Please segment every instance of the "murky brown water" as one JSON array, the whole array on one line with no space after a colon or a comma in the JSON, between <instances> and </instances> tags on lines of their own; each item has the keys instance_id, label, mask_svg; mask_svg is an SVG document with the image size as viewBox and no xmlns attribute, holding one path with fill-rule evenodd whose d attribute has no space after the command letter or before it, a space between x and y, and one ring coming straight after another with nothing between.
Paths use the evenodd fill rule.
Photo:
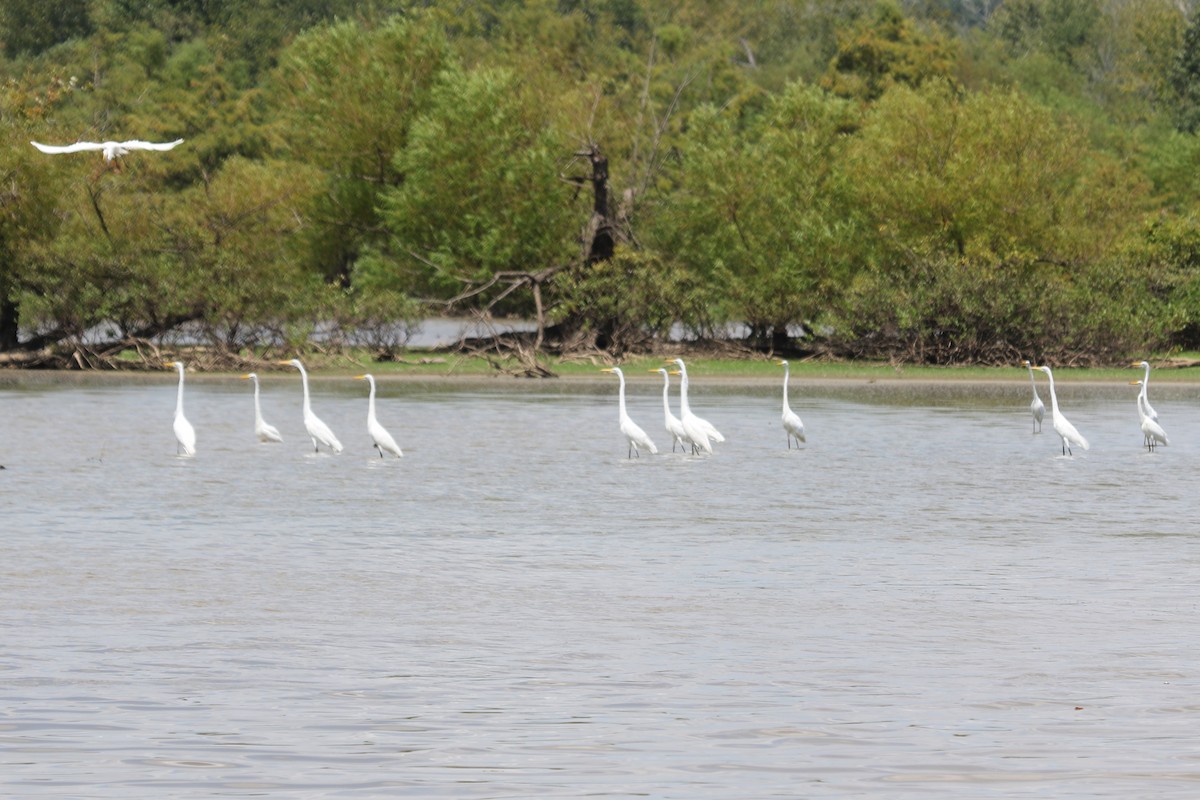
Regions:
<instances>
[{"instance_id":1,"label":"murky brown water","mask_svg":"<svg viewBox=\"0 0 1200 800\"><path fill-rule=\"evenodd\" d=\"M532 384L522 393L384 385L378 414L406 451L403 461L381 461L369 447L362 383L319 381L313 406L348 447L341 456L313 455L301 425L298 379L272 376L263 389L264 414L287 438L274 448L253 441L250 387L236 381L193 381L186 409L200 437L196 459L176 459L171 427L175 389L169 375L152 381L27 381L0 389L0 788L9 797L653 797L657 798L884 797L1194 797L1200 789L1200 527L1197 523L1200 423L1187 392L1153 398L1173 446L1145 454L1130 392L1072 389L1065 411L1094 444L1091 452L1064 460L1052 434L1029 435L1025 385L942 401L795 387L793 404L809 430L804 451L787 451L774 390L710 390L694 375L693 405L729 437L713 458L662 455L628 462L616 427L615 388ZM630 412L666 451L656 375L630 382Z\"/></svg>"}]
</instances>

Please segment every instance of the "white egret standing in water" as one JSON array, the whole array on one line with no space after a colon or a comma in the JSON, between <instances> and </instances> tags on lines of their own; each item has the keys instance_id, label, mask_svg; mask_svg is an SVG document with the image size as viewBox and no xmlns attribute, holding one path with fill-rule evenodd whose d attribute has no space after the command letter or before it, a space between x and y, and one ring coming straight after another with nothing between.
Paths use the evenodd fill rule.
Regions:
<instances>
[{"instance_id":1,"label":"white egret standing in water","mask_svg":"<svg viewBox=\"0 0 1200 800\"><path fill-rule=\"evenodd\" d=\"M670 384L668 371L664 368L655 369L648 372L658 372L664 377L663 396L664 424L667 431L672 438L672 453L677 443L685 453L688 447L684 430L681 421L671 413L669 402L669 392Z\"/></svg>"},{"instance_id":2,"label":"white egret standing in water","mask_svg":"<svg viewBox=\"0 0 1200 800\"><path fill-rule=\"evenodd\" d=\"M787 436L788 449L791 449L792 439L796 438L797 450L801 442L806 442L804 427L800 417L791 410L788 400L788 385L790 377L790 370L789 361L780 359L776 363L785 368L783 387L782 425Z\"/></svg>"},{"instance_id":3,"label":"white egret standing in water","mask_svg":"<svg viewBox=\"0 0 1200 800\"><path fill-rule=\"evenodd\" d=\"M1153 450L1158 444L1169 445L1165 431L1158 422L1151 417L1147 412L1148 405L1145 400L1145 386L1143 381L1134 381L1129 384L1141 387L1137 400L1137 406L1141 429L1144 435L1144 444L1148 450Z\"/></svg>"},{"instance_id":4,"label":"white egret standing in water","mask_svg":"<svg viewBox=\"0 0 1200 800\"><path fill-rule=\"evenodd\" d=\"M1032 388L1033 398L1030 404L1030 409L1033 419L1034 433L1040 433L1045 411L1045 407L1043 402L1039 396L1036 389L1036 385L1033 373L1033 367L1030 361L1024 359L1023 365L1027 367Z\"/></svg>"},{"instance_id":5,"label":"white egret standing in water","mask_svg":"<svg viewBox=\"0 0 1200 800\"><path fill-rule=\"evenodd\" d=\"M183 399L184 395L184 377L185 365L180 361L165 362L164 366L176 368L179 376L176 407L173 426L174 433L178 443L177 453L186 456L195 456L196 436L194 428L184 415Z\"/></svg>"},{"instance_id":6,"label":"white egret standing in water","mask_svg":"<svg viewBox=\"0 0 1200 800\"><path fill-rule=\"evenodd\" d=\"M366 380L370 385L368 404L367 428L374 442L373 446L379 451L380 458L384 458L384 451L390 452L397 457L402 457L403 453L391 435L377 420L375 408L376 385L374 377L370 374L356 375L354 380Z\"/></svg>"},{"instance_id":7,"label":"white egret standing in water","mask_svg":"<svg viewBox=\"0 0 1200 800\"><path fill-rule=\"evenodd\" d=\"M693 454L699 449L711 454L713 450L710 439L717 442L725 442L724 438L714 426L706 420L692 413L688 399L689 380L684 360L676 358L667 363L674 363L677 367L681 377L680 390L681 422L685 432L685 437L693 443Z\"/></svg>"},{"instance_id":8,"label":"white egret standing in water","mask_svg":"<svg viewBox=\"0 0 1200 800\"><path fill-rule=\"evenodd\" d=\"M1139 362L1133 362L1131 366L1144 368L1144 377L1141 383L1141 389L1140 393L1141 403L1144 407L1145 413L1150 419L1157 422L1159 417L1157 413L1149 403L1147 394L1148 386L1148 382L1151 366L1146 360Z\"/></svg>"},{"instance_id":9,"label":"white egret standing in water","mask_svg":"<svg viewBox=\"0 0 1200 800\"><path fill-rule=\"evenodd\" d=\"M635 455L640 456L639 448L647 449L652 454L657 454L657 449L650 437L630 418L626 411L625 392L625 382L623 371L618 367L601 369L604 372L615 373L620 380L619 397L619 429L628 441L629 449L627 457L631 458Z\"/></svg>"},{"instance_id":10,"label":"white egret standing in water","mask_svg":"<svg viewBox=\"0 0 1200 800\"><path fill-rule=\"evenodd\" d=\"M1079 446L1086 450L1090 449L1087 441L1067 419L1060 412L1055 389L1054 380L1050 366L1039 366L1034 368L1045 373L1049 380L1049 388L1051 399L1051 408L1052 426L1056 432L1062 439L1063 455L1072 454L1071 449L1072 444Z\"/></svg>"},{"instance_id":11,"label":"white egret standing in water","mask_svg":"<svg viewBox=\"0 0 1200 800\"><path fill-rule=\"evenodd\" d=\"M259 379L256 373L248 373L239 377L244 380L252 380L254 388L254 399L255 421L254 429L257 437L262 443L279 443L283 441L279 431L273 426L265 422L261 412Z\"/></svg>"},{"instance_id":12,"label":"white egret standing in water","mask_svg":"<svg viewBox=\"0 0 1200 800\"><path fill-rule=\"evenodd\" d=\"M303 418L306 429L314 445L314 450L319 452L319 444L323 444L331 449L335 453L342 452L343 446L328 426L314 414L311 408L307 373L301 362L297 359L276 362L282 365L287 365L297 368L301 374L303 387Z\"/></svg>"}]
</instances>

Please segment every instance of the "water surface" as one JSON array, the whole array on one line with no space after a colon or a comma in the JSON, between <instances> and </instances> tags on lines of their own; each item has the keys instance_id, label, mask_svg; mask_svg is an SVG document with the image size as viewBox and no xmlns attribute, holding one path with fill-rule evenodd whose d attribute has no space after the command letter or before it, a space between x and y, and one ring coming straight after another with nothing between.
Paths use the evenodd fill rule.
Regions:
<instances>
[{"instance_id":1,"label":"water surface","mask_svg":"<svg viewBox=\"0 0 1200 800\"><path fill-rule=\"evenodd\" d=\"M1194 797L1200 788L1197 598L1200 546L1195 517L1200 435L1191 389L1151 396L1173 444L1150 455L1141 446L1131 387L1064 389L1064 409L1094 447L1065 459L1052 433L1030 435L1025 383L947 397L793 386L793 405L809 429L804 450L787 451L774 388L711 388L694 375L693 406L729 437L711 458L670 454L655 375L630 381L630 413L659 443L660 455L627 461L616 423L615 384L530 383L515 391L384 383L378 414L406 452L403 460L379 460L365 431L365 386L351 381L315 381L313 407L348 447L341 455L314 454L301 425L298 379L283 374L264 383L264 414L287 438L279 447L254 442L249 386L231 379L191 380L186 410L200 438L195 459L177 458L170 426L176 392L171 379L23 381L0 388L0 743L0 785L10 797L613 797L700 798L849 797Z\"/></svg>"}]
</instances>

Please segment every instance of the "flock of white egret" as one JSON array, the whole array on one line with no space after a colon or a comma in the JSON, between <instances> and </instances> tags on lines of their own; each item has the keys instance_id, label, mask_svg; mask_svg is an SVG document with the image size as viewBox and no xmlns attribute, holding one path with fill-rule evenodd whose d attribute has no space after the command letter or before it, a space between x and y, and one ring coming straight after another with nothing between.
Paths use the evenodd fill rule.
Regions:
<instances>
[{"instance_id":1,"label":"flock of white egret","mask_svg":"<svg viewBox=\"0 0 1200 800\"><path fill-rule=\"evenodd\" d=\"M725 442L725 438L712 424L692 411L688 398L689 381L686 365L681 358L665 362L676 368L648 370L662 375L664 427L672 441L672 449L695 455L714 453L714 444ZM1030 377L1032 396L1030 407L1034 433L1040 433L1046 407L1039 395L1034 374L1038 370L1047 376L1051 403L1051 423L1056 434L1062 439L1062 455L1072 454L1073 446L1089 450L1089 442L1060 411L1051 368L1023 361ZM323 446L335 453L341 453L344 447L331 429L312 411L307 372L299 359L276 362L296 368L300 373L303 392L303 422L316 452ZM658 449L651 437L629 416L626 405L624 371L617 366L601 370L619 378L618 407L619 430L628 443L627 458L639 457L642 450L657 455ZM1142 360L1131 365L1145 369L1143 379L1129 383L1138 386L1137 406L1146 447L1151 450L1169 441L1147 396L1150 364ZM179 381L173 429L178 443L178 455L193 456L196 452L196 433L184 413L185 365L179 360L163 364L178 371ZM393 437L379 422L376 415L376 383L371 373L353 377L369 383L367 428L381 459L388 453L401 458L403 453ZM789 405L790 366L786 360L777 360L784 370L781 420L789 449L806 441L804 423ZM277 443L283 441L279 431L263 419L260 402L260 388L257 373L239 376L254 383L255 434L262 443ZM679 417L672 413L669 394L671 375L679 375Z\"/></svg>"},{"instance_id":2,"label":"flock of white egret","mask_svg":"<svg viewBox=\"0 0 1200 800\"><path fill-rule=\"evenodd\" d=\"M300 371L303 390L303 419L306 430L312 441L314 450L319 452L322 445L336 453L342 452L343 446L331 429L312 411L307 373L301 362L297 358L276 363L294 367ZM170 361L163 365L177 369L179 379L173 428L178 444L177 454L184 456L194 456L196 452L196 435L193 427L186 417L184 411L185 365L180 361ZM367 428L373 440L373 446L378 452L381 459L388 452L398 458L404 455L393 437L379 422L376 416L376 384L373 376L369 374L354 376L354 380L366 380L369 385ZM279 443L283 441L278 429L266 422L261 412L259 379L255 372L239 376L243 379L252 381L254 386L255 434L261 443Z\"/></svg>"},{"instance_id":3,"label":"flock of white egret","mask_svg":"<svg viewBox=\"0 0 1200 800\"><path fill-rule=\"evenodd\" d=\"M688 379L686 367L682 359L666 362L678 368L669 372L664 368L650 371L660 373L664 378L663 393L664 426L672 440L672 453L678 445L686 453L689 447L692 454L713 453L712 442L723 442L724 438L711 424L692 413L688 400ZM1027 360L1022 362L1029 372L1032 392L1030 407L1034 433L1040 433L1046 407L1038 394L1034 371L1044 372L1049 382L1052 427L1062 441L1062 455L1072 454L1072 446L1088 450L1089 442L1060 411L1050 366L1034 366ZM1129 383L1140 387L1137 404L1145 446L1150 450L1168 443L1166 433L1158 422L1158 415L1150 404L1147 396L1150 368L1149 362L1141 361L1130 365L1144 369L1143 379ZM625 379L621 368L612 367L601 371L616 374L620 381L618 404L619 429L628 442L628 458L639 456L642 449L656 455L658 451L652 439L632 419L627 412L625 397ZM790 450L794 441L797 448L806 440L803 422L790 407L788 397L790 369L788 360L777 360L777 365L784 367L782 402L782 424ZM680 417L675 417L671 410L669 399L670 375L680 375Z\"/></svg>"}]
</instances>

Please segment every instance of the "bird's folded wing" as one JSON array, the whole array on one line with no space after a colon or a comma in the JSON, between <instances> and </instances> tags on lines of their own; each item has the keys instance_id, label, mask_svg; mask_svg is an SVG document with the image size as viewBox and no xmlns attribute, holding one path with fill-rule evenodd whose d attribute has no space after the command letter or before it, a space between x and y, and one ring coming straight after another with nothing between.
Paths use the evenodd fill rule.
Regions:
<instances>
[{"instance_id":1,"label":"bird's folded wing","mask_svg":"<svg viewBox=\"0 0 1200 800\"><path fill-rule=\"evenodd\" d=\"M33 141L30 143L43 153L52 154L60 154L103 149L103 144L92 142L77 142L66 146L46 145Z\"/></svg>"}]
</instances>

